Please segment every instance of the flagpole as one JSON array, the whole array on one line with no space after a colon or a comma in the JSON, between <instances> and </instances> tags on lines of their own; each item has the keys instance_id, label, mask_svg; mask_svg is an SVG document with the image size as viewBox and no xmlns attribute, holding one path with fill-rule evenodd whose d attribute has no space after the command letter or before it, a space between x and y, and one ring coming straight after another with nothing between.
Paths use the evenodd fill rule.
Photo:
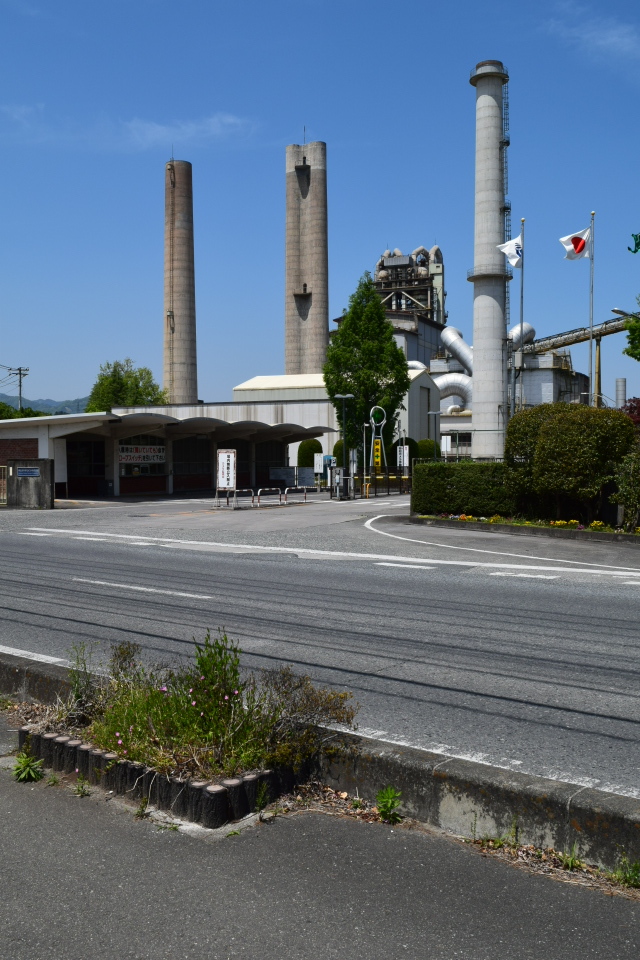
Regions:
<instances>
[{"instance_id":1,"label":"flagpole","mask_svg":"<svg viewBox=\"0 0 640 960\"><path fill-rule=\"evenodd\" d=\"M525 256L525 218L521 218L521 246L522 250L521 269L520 298L520 356L521 354L519 393L520 393L520 410L523 410L523 383L524 361L524 355L523 351L524 345L524 278Z\"/></svg>"},{"instance_id":2,"label":"flagpole","mask_svg":"<svg viewBox=\"0 0 640 960\"><path fill-rule=\"evenodd\" d=\"M590 292L589 315L589 327L590 331L589 340L589 403L594 406L597 406L596 398L592 394L593 385L593 366L592 362L593 354L593 309L594 287L594 254L595 250L594 237L595 211L591 211L590 236Z\"/></svg>"}]
</instances>

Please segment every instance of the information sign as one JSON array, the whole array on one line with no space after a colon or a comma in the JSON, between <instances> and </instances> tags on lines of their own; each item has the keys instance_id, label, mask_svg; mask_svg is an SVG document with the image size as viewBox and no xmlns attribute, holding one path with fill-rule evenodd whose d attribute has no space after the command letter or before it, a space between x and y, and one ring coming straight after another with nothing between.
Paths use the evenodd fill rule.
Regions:
<instances>
[{"instance_id":1,"label":"information sign","mask_svg":"<svg viewBox=\"0 0 640 960\"><path fill-rule=\"evenodd\" d=\"M221 489L236 490L236 449L219 449L217 452L217 487Z\"/></svg>"},{"instance_id":2,"label":"information sign","mask_svg":"<svg viewBox=\"0 0 640 960\"><path fill-rule=\"evenodd\" d=\"M398 445L397 450L397 467L407 468L409 465L409 445Z\"/></svg>"},{"instance_id":3,"label":"information sign","mask_svg":"<svg viewBox=\"0 0 640 960\"><path fill-rule=\"evenodd\" d=\"M324 471L324 457L322 453L314 453L314 474L322 474Z\"/></svg>"},{"instance_id":4,"label":"information sign","mask_svg":"<svg viewBox=\"0 0 640 960\"><path fill-rule=\"evenodd\" d=\"M40 469L37 467L17 467L17 478L40 478Z\"/></svg>"},{"instance_id":5,"label":"information sign","mask_svg":"<svg viewBox=\"0 0 640 960\"><path fill-rule=\"evenodd\" d=\"M120 463L165 463L165 446L155 445L134 445L120 444L119 449L118 458Z\"/></svg>"},{"instance_id":6,"label":"information sign","mask_svg":"<svg viewBox=\"0 0 640 960\"><path fill-rule=\"evenodd\" d=\"M373 463L375 467L380 467L382 463L382 442L380 438L375 438L373 446Z\"/></svg>"}]
</instances>

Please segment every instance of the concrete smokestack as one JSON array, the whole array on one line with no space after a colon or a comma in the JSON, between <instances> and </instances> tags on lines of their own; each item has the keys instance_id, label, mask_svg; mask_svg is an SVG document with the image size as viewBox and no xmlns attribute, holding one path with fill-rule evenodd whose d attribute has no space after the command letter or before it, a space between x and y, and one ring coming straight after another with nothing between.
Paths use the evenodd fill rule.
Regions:
<instances>
[{"instance_id":1,"label":"concrete smokestack","mask_svg":"<svg viewBox=\"0 0 640 960\"><path fill-rule=\"evenodd\" d=\"M305 145L289 145L286 149L286 242L285 265L285 374L321 373L326 358L329 314L328 295L327 187L326 182L326 143L313 142Z\"/></svg>"},{"instance_id":2,"label":"concrete smokestack","mask_svg":"<svg viewBox=\"0 0 640 960\"><path fill-rule=\"evenodd\" d=\"M507 273L504 254L497 249L497 245L504 243L505 221L505 137L503 111L503 85L508 82L508 73L500 61L479 62L469 80L476 89L476 140L474 268L468 279L474 283L474 312L473 441L472 452L474 457L503 457L507 411L506 404L507 351L506 306L506 281Z\"/></svg>"},{"instance_id":3,"label":"concrete smokestack","mask_svg":"<svg viewBox=\"0 0 640 960\"><path fill-rule=\"evenodd\" d=\"M626 378L617 378L615 382L616 390L616 408L619 409L625 405L627 400L627 389Z\"/></svg>"},{"instance_id":4,"label":"concrete smokestack","mask_svg":"<svg viewBox=\"0 0 640 960\"><path fill-rule=\"evenodd\" d=\"M164 344L164 387L171 403L196 404L198 399L197 378L195 295L192 166L190 162L170 160L165 166L165 223L164 290L165 323Z\"/></svg>"}]
</instances>

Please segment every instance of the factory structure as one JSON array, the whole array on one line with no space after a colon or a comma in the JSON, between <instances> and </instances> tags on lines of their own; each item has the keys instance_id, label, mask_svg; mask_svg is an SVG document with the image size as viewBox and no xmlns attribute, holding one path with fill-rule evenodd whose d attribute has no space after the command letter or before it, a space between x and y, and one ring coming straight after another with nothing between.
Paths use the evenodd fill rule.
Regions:
<instances>
[{"instance_id":1,"label":"factory structure","mask_svg":"<svg viewBox=\"0 0 640 960\"><path fill-rule=\"evenodd\" d=\"M198 396L192 164L172 158L165 166L164 291L164 385L169 401L166 405L116 408L109 412L0 421L0 466L13 459L53 458L56 497L188 492L216 488L217 449L236 449L238 488L265 486L296 462L299 442L316 437L329 455L340 431L322 376L329 339L327 153L324 141L286 147L285 334L284 374L276 376L255 376L236 386L230 401L202 402ZM443 452L483 459L502 458L509 411L548 401L589 402L589 378L573 370L567 347L590 337L590 331L577 330L537 340L532 326L510 323L508 290L512 274L498 246L511 238L507 153L509 144L508 73L501 61L480 61L470 75L476 99L474 262L467 279L473 284L473 346L465 342L459 330L447 322L444 256L438 246L419 246L406 256L400 249L386 250L375 265L373 278L398 344L406 358L411 381L398 422L399 431L414 439L441 439ZM614 320L593 329L596 346L595 395L600 396L600 337L624 329L624 320Z\"/></svg>"}]
</instances>

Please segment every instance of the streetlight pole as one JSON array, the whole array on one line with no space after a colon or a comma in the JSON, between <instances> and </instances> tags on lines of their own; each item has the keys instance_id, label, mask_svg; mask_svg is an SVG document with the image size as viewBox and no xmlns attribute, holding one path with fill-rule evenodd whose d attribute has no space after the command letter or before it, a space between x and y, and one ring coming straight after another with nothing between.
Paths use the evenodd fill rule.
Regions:
<instances>
[{"instance_id":1,"label":"streetlight pole","mask_svg":"<svg viewBox=\"0 0 640 960\"><path fill-rule=\"evenodd\" d=\"M346 424L346 401L354 398L353 394L340 395L342 394L335 394L334 399L342 400L342 430L343 452L343 458L342 499L349 499L349 481L347 463Z\"/></svg>"}]
</instances>

